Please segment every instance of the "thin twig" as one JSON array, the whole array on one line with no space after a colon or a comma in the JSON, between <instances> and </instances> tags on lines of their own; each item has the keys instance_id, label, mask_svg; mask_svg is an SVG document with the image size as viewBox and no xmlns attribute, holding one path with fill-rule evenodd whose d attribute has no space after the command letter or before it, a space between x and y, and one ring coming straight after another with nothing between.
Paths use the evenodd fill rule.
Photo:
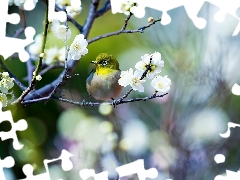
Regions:
<instances>
[{"instance_id":1,"label":"thin twig","mask_svg":"<svg viewBox=\"0 0 240 180\"><path fill-rule=\"evenodd\" d=\"M4 58L0 55L0 68L7 72L8 72L10 78L13 78L15 83L16 84L22 89L20 90L24 90L23 91L27 89L27 87L26 87L18 80L14 74L13 75L9 69L8 71L8 69L3 62Z\"/></svg>"},{"instance_id":2,"label":"thin twig","mask_svg":"<svg viewBox=\"0 0 240 180\"><path fill-rule=\"evenodd\" d=\"M56 86L59 86L59 83L60 81L62 86L65 82L61 82L63 79L62 77L64 76L65 72L64 70L59 76L57 79L56 79L51 83L32 93L25 97L25 101L27 100L31 100L37 98L42 97L42 95L52 93ZM89 13L86 21L83 27L82 33L86 39L88 35L95 18L99 3L100 0L92 0L92 2L90 6ZM71 74L79 61L69 61L68 64L68 74Z\"/></svg>"},{"instance_id":3,"label":"thin twig","mask_svg":"<svg viewBox=\"0 0 240 180\"><path fill-rule=\"evenodd\" d=\"M130 11L130 13L124 21L124 24L121 30L122 31L124 31L126 28L128 24L128 22L132 16L133 15Z\"/></svg>"},{"instance_id":4,"label":"thin twig","mask_svg":"<svg viewBox=\"0 0 240 180\"><path fill-rule=\"evenodd\" d=\"M76 20L73 19L75 18L70 17L67 13L67 20L71 22L79 31L81 34L83 27L83 26L79 24ZM56 3L55 6L55 10L58 11L64 11L64 10L60 8Z\"/></svg>"},{"instance_id":5,"label":"thin twig","mask_svg":"<svg viewBox=\"0 0 240 180\"><path fill-rule=\"evenodd\" d=\"M84 102L86 101L78 102L74 101L60 97L53 96L55 92L56 89L60 86L63 81L63 80L55 87L55 90L46 97L40 98L39 99L27 100L21 103L24 105L40 102L49 100L50 99L56 99L61 101L70 103L75 105L84 107L85 106L98 106L102 103L96 102L97 103L89 102ZM143 98L138 98L127 100L123 100L128 97L128 96L133 90L133 88L131 88L121 97L116 100L114 100L110 103L107 103L112 105L115 107L120 104L131 102L140 101L144 101L158 97L162 97L169 93L166 93L162 95L157 95L157 91L156 91L150 96ZM140 80L144 79L149 71L151 70L151 67L152 57L150 57L150 61L148 65L146 65L146 68L141 77ZM69 78L67 77L67 68L65 68L65 74L66 76L63 76L63 79L65 78Z\"/></svg>"},{"instance_id":6,"label":"thin twig","mask_svg":"<svg viewBox=\"0 0 240 180\"><path fill-rule=\"evenodd\" d=\"M33 89L35 85L37 80L36 81L36 77L38 74L42 65L42 62L45 48L47 37L47 33L49 24L48 17L48 3L47 1L46 10L45 19L45 23L43 37L41 51L38 62L37 66L34 72L35 72L32 79L30 84L28 88L23 92L19 98L12 103L12 105L16 104L21 103L26 95L32 90L33 90Z\"/></svg>"},{"instance_id":7,"label":"thin twig","mask_svg":"<svg viewBox=\"0 0 240 180\"><path fill-rule=\"evenodd\" d=\"M61 82L65 73L65 71L64 71L59 75L60 76L51 83L45 86L40 89L33 92L27 95L24 100L25 101L23 104L34 99L39 98L41 99L45 94L50 94L56 87L60 87L59 84L63 85L66 82ZM92 2L90 6L89 13L86 21L83 27L82 35L83 34L86 39L88 35L92 25L96 17L98 7L99 3L99 0L92 0ZM114 32L99 36L89 40L88 42L89 44L93 42L101 39L107 37L120 34L123 33L130 33L141 32L141 33L147 28L159 21L162 19L158 19L151 22L145 26L139 28L135 30L126 30L122 31L120 30L116 32ZM68 74L71 74L79 61L69 61L68 64Z\"/></svg>"},{"instance_id":8,"label":"thin twig","mask_svg":"<svg viewBox=\"0 0 240 180\"><path fill-rule=\"evenodd\" d=\"M64 75L62 76L62 80L60 81L59 82L48 95L49 96L38 98L39 99L28 100L24 100L20 103L23 105L31 104L39 102L48 101L50 99L54 99L52 98L54 94L55 94L57 90L62 84L63 83L69 78L68 75L68 70L66 67L64 70Z\"/></svg>"},{"instance_id":9,"label":"thin twig","mask_svg":"<svg viewBox=\"0 0 240 180\"><path fill-rule=\"evenodd\" d=\"M121 34L126 33L135 33L140 32L141 33L144 31L140 30L136 29L138 30L123 30L125 31L120 30L118 31L105 34L98 36L89 40L88 39L88 44L92 44L91 43L99 40L105 38Z\"/></svg>"},{"instance_id":10,"label":"thin twig","mask_svg":"<svg viewBox=\"0 0 240 180\"><path fill-rule=\"evenodd\" d=\"M118 101L114 102L116 101L106 103L106 104L115 106L118 105L128 103L130 102L143 101L154 99L160 97L162 97L168 94L169 93L167 93L160 95L156 95L156 93L155 93L152 95L147 97L141 98L137 98L126 100ZM99 106L103 103L97 102L80 102L74 101L67 99L55 96L52 96L51 99L59 100L60 101L65 102L79 106L83 107L88 106L94 107L95 106ZM23 105L27 105L31 104L46 101L50 99L48 97L44 97L44 98L35 99L33 100L29 100L22 102Z\"/></svg>"},{"instance_id":11,"label":"thin twig","mask_svg":"<svg viewBox=\"0 0 240 180\"><path fill-rule=\"evenodd\" d=\"M21 21L21 26L15 33L14 38L16 38L20 36L24 31L26 27L26 19L24 10L23 10L19 8L19 12Z\"/></svg>"},{"instance_id":12,"label":"thin twig","mask_svg":"<svg viewBox=\"0 0 240 180\"><path fill-rule=\"evenodd\" d=\"M26 62L27 70L27 76L28 86L30 86L33 75L33 72L34 68L32 64L32 59L31 58Z\"/></svg>"},{"instance_id":13,"label":"thin twig","mask_svg":"<svg viewBox=\"0 0 240 180\"><path fill-rule=\"evenodd\" d=\"M126 26L125 28L126 20L125 21L124 25L122 29L117 31L105 34L95 37L89 40L88 39L88 44L89 44L98 40L112 36L113 36L125 33L143 33L145 29L150 27L154 24L159 21L161 21L161 19L156 19L158 20L155 20L146 25L135 30L125 30ZM128 16L129 17L131 14Z\"/></svg>"},{"instance_id":14,"label":"thin twig","mask_svg":"<svg viewBox=\"0 0 240 180\"><path fill-rule=\"evenodd\" d=\"M46 68L39 72L39 75L42 75L53 69L62 68L64 67L63 64L52 64L54 65L50 65L46 67Z\"/></svg>"},{"instance_id":15,"label":"thin twig","mask_svg":"<svg viewBox=\"0 0 240 180\"><path fill-rule=\"evenodd\" d=\"M30 102L34 103L43 101L47 101L52 98L52 97L56 92L58 89L62 84L63 83L69 78L71 77L68 74L68 57L67 40L67 34L66 32L65 42L64 40L65 47L65 51L66 51L65 55L64 68L64 73L62 77L62 80L60 81L59 82L54 88L48 95L48 96L28 101L24 101L23 99L22 103L23 105L28 103L25 102ZM68 28L68 24L66 20L65 24L67 28L66 27L66 31L67 31L69 27ZM49 65L45 70L45 72L47 72L46 69L49 70L50 70ZM51 66L54 67L54 66L55 65Z\"/></svg>"},{"instance_id":16,"label":"thin twig","mask_svg":"<svg viewBox=\"0 0 240 180\"><path fill-rule=\"evenodd\" d=\"M88 16L85 23L83 27L83 33L85 37L86 39L89 33L93 23L96 17L97 10L99 5L99 1L101 0L92 0L89 11Z\"/></svg>"},{"instance_id":17,"label":"thin twig","mask_svg":"<svg viewBox=\"0 0 240 180\"><path fill-rule=\"evenodd\" d=\"M95 18L97 18L101 16L111 9L111 5L110 0L106 0L106 2L104 6L102 6L104 7L97 11L97 12L95 16Z\"/></svg>"},{"instance_id":18,"label":"thin twig","mask_svg":"<svg viewBox=\"0 0 240 180\"><path fill-rule=\"evenodd\" d=\"M120 97L118 101L122 101L126 98L127 98L129 94L133 91L133 88L129 89L122 97Z\"/></svg>"},{"instance_id":19,"label":"thin twig","mask_svg":"<svg viewBox=\"0 0 240 180\"><path fill-rule=\"evenodd\" d=\"M117 105L117 103L121 103L124 99L128 97L128 96L133 90L133 88L132 88L128 90L122 97L118 98L119 99L114 101ZM150 69L151 71L151 65L150 65L152 61L152 57L150 57L150 61L148 65L146 65L146 69L143 73L140 79L140 80L144 79L149 71ZM156 90L154 94L156 95L157 91Z\"/></svg>"}]
</instances>

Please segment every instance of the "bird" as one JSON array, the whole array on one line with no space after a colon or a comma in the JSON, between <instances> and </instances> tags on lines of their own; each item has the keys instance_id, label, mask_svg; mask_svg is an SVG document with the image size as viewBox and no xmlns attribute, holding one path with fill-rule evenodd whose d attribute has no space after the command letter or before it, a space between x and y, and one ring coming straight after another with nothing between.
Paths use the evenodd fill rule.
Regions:
<instances>
[{"instance_id":1,"label":"bird","mask_svg":"<svg viewBox=\"0 0 240 180\"><path fill-rule=\"evenodd\" d=\"M107 101L112 100L110 99L115 100L120 94L122 90L123 86L119 85L118 81L120 78L121 71L119 68L119 64L117 60L112 54L105 53L101 53L97 56L95 61L91 61L95 66L86 80L86 88L89 94L89 95L98 100Z\"/></svg>"}]
</instances>

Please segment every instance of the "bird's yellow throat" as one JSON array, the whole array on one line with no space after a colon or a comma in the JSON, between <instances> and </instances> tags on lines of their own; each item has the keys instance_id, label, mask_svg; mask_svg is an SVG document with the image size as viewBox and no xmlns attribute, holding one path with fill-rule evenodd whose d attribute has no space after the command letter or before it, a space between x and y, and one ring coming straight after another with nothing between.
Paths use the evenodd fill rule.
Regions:
<instances>
[{"instance_id":1,"label":"bird's yellow throat","mask_svg":"<svg viewBox=\"0 0 240 180\"><path fill-rule=\"evenodd\" d=\"M114 69L106 68L96 68L96 73L99 75L108 75L114 72L115 70Z\"/></svg>"}]
</instances>

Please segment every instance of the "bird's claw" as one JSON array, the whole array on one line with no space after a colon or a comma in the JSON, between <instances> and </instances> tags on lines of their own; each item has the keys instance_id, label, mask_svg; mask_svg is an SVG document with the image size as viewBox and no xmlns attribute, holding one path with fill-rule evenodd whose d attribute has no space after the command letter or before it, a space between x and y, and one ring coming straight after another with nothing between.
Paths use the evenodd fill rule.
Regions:
<instances>
[{"instance_id":1,"label":"bird's claw","mask_svg":"<svg viewBox=\"0 0 240 180\"><path fill-rule=\"evenodd\" d=\"M81 104L83 108L86 104L86 99L83 99L81 103Z\"/></svg>"},{"instance_id":2,"label":"bird's claw","mask_svg":"<svg viewBox=\"0 0 240 180\"><path fill-rule=\"evenodd\" d=\"M114 100L112 102L113 107L116 108L117 108L118 100L116 100L112 98L110 99Z\"/></svg>"},{"instance_id":3,"label":"bird's claw","mask_svg":"<svg viewBox=\"0 0 240 180\"><path fill-rule=\"evenodd\" d=\"M90 97L92 96L90 95L88 95L87 98L83 99L81 103L82 107L86 106L87 104L86 100ZM88 102L88 104L89 104L89 103Z\"/></svg>"}]
</instances>

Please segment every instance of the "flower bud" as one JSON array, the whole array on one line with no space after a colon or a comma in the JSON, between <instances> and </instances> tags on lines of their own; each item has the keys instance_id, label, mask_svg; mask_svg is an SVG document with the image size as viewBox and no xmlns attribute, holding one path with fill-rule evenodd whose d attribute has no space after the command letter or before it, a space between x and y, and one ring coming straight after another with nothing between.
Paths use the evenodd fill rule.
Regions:
<instances>
[{"instance_id":1,"label":"flower bud","mask_svg":"<svg viewBox=\"0 0 240 180\"><path fill-rule=\"evenodd\" d=\"M149 17L148 20L149 23L154 21L154 18L153 17Z\"/></svg>"},{"instance_id":2,"label":"flower bud","mask_svg":"<svg viewBox=\"0 0 240 180\"><path fill-rule=\"evenodd\" d=\"M44 57L44 53L40 53L39 57L42 58Z\"/></svg>"},{"instance_id":3,"label":"flower bud","mask_svg":"<svg viewBox=\"0 0 240 180\"><path fill-rule=\"evenodd\" d=\"M37 81L41 81L42 78L41 75L37 75L36 78Z\"/></svg>"}]
</instances>

